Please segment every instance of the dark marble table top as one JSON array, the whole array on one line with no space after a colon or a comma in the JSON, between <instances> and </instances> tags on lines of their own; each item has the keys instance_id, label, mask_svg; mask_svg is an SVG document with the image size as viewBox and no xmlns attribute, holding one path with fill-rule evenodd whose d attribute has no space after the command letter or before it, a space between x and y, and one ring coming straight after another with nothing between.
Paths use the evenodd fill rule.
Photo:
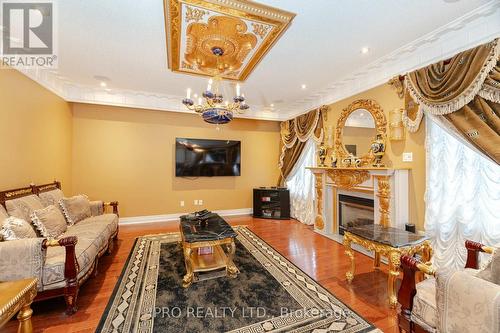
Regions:
<instances>
[{"instance_id":1,"label":"dark marble table top","mask_svg":"<svg viewBox=\"0 0 500 333\"><path fill-rule=\"evenodd\" d=\"M350 233L368 240L387 245L396 248L414 245L418 244L428 239L428 237L409 232L404 230L391 227L384 227L377 224L367 225L348 227L345 229Z\"/></svg>"},{"instance_id":2,"label":"dark marble table top","mask_svg":"<svg viewBox=\"0 0 500 333\"><path fill-rule=\"evenodd\" d=\"M237 235L230 225L221 217L215 213L210 213L202 219L208 221L207 222L205 227L201 219L189 214L180 217L181 221L180 224L182 233L183 233L185 242L192 243L206 241L214 241L229 238L235 238Z\"/></svg>"}]
</instances>

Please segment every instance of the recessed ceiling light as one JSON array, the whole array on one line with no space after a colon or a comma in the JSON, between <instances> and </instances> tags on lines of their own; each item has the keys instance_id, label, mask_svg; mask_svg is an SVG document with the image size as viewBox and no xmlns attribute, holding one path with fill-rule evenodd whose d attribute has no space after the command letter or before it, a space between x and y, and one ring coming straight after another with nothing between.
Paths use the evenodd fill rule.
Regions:
<instances>
[{"instance_id":1,"label":"recessed ceiling light","mask_svg":"<svg viewBox=\"0 0 500 333\"><path fill-rule=\"evenodd\" d=\"M107 83L103 81L101 83L100 81L100 86L103 87L107 87Z\"/></svg>"},{"instance_id":2,"label":"recessed ceiling light","mask_svg":"<svg viewBox=\"0 0 500 333\"><path fill-rule=\"evenodd\" d=\"M112 80L108 77L99 75L94 75L94 79L98 81L108 82Z\"/></svg>"},{"instance_id":3,"label":"recessed ceiling light","mask_svg":"<svg viewBox=\"0 0 500 333\"><path fill-rule=\"evenodd\" d=\"M361 53L365 54L369 52L369 48L368 47L364 47L361 49Z\"/></svg>"},{"instance_id":4,"label":"recessed ceiling light","mask_svg":"<svg viewBox=\"0 0 500 333\"><path fill-rule=\"evenodd\" d=\"M307 88L306 84L302 84L301 87L302 89L306 89Z\"/></svg>"},{"instance_id":5,"label":"recessed ceiling light","mask_svg":"<svg viewBox=\"0 0 500 333\"><path fill-rule=\"evenodd\" d=\"M274 106L274 104L270 104L270 107L273 108Z\"/></svg>"},{"instance_id":6,"label":"recessed ceiling light","mask_svg":"<svg viewBox=\"0 0 500 333\"><path fill-rule=\"evenodd\" d=\"M195 93L194 96L194 98L198 98L198 94Z\"/></svg>"}]
</instances>

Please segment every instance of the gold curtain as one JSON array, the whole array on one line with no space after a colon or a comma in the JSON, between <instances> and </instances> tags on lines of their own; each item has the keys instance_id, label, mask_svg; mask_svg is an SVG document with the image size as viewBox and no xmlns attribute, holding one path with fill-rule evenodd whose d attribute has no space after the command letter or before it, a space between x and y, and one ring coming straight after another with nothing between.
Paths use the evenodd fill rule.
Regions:
<instances>
[{"instance_id":1,"label":"gold curtain","mask_svg":"<svg viewBox=\"0 0 500 333\"><path fill-rule=\"evenodd\" d=\"M408 129L413 132L417 130L424 113L444 118L453 130L469 142L487 157L500 164L500 45L497 39L491 42L460 53L448 60L437 63L407 74L405 78L405 85L408 92L419 107L418 111L413 119L405 114L405 124Z\"/></svg>"},{"instance_id":2,"label":"gold curtain","mask_svg":"<svg viewBox=\"0 0 500 333\"><path fill-rule=\"evenodd\" d=\"M327 109L326 105L290 120L285 121L280 124L281 128L281 136L282 146L279 164L280 173L278 183L280 186L284 185L284 182L292 170L300 156L305 146L306 141L312 138L317 142L321 142L323 139L323 115Z\"/></svg>"}]
</instances>

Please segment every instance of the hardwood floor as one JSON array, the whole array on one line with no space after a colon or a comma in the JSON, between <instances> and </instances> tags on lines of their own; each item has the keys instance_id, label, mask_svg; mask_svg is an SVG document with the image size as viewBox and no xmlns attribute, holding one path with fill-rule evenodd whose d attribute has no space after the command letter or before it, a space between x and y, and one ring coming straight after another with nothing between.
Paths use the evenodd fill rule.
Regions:
<instances>
[{"instance_id":1,"label":"hardwood floor","mask_svg":"<svg viewBox=\"0 0 500 333\"><path fill-rule=\"evenodd\" d=\"M350 285L346 282L345 274L350 264L346 256L342 245L316 233L311 228L293 220L285 221L255 219L251 217L234 217L226 219L233 225L246 225L278 251L316 280L354 310L385 332L398 332L397 326L396 311L389 308L387 298L387 266L383 264L380 271L373 270L373 259L356 252L356 272L354 282ZM121 226L118 241L112 254L101 258L99 264L99 274L89 280L81 287L78 300L79 310L75 315L69 317L64 314L65 306L63 298L60 298L33 304L33 325L36 332L94 332L116 283L136 237L142 235L174 231L179 230L175 222ZM0 330L2 332L17 332L17 321L13 320Z\"/></svg>"}]
</instances>

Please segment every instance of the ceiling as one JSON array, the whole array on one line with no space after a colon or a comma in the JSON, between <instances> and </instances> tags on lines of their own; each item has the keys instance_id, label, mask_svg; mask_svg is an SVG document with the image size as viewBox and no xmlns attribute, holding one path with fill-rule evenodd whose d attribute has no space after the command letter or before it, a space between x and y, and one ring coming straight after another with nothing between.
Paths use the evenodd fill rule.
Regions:
<instances>
[{"instance_id":1,"label":"ceiling","mask_svg":"<svg viewBox=\"0 0 500 333\"><path fill-rule=\"evenodd\" d=\"M450 56L460 51L500 36L500 1L482 0L313 0L262 0L261 3L279 8L297 14L289 28L242 84L242 90L252 108L243 116L257 119L284 120L305 112L322 104L330 103L386 82L391 77ZM22 72L69 101L117 105L171 111L187 112L181 102L187 88L201 93L206 85L206 78L172 72L168 69L163 4L163 0L61 0L57 2L58 18L58 70L23 69ZM368 53L362 53L361 48L368 48ZM106 87L101 87L101 81L105 81Z\"/></svg>"},{"instance_id":2,"label":"ceiling","mask_svg":"<svg viewBox=\"0 0 500 333\"><path fill-rule=\"evenodd\" d=\"M244 81L267 52L286 30L295 14L253 2L245 2L243 7L241 1L226 1L222 3L216 0L164 0L166 21L168 61L169 68L175 72L181 72L208 77L216 76L228 80Z\"/></svg>"}]
</instances>

